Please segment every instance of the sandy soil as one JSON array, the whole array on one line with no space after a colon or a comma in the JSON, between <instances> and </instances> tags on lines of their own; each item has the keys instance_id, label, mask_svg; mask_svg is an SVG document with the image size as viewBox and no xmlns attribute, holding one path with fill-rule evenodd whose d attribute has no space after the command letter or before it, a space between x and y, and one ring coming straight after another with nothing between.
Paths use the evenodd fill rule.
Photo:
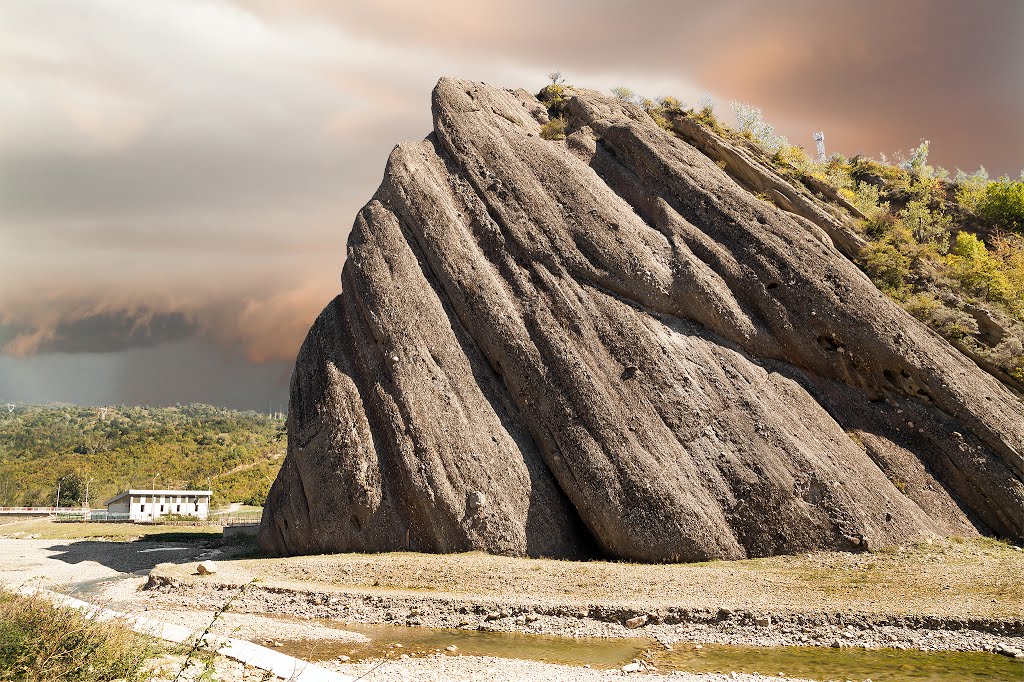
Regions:
<instances>
[{"instance_id":1,"label":"sandy soil","mask_svg":"<svg viewBox=\"0 0 1024 682\"><path fill-rule=\"evenodd\" d=\"M348 554L272 559L251 559L224 564L217 581L239 584L252 580L309 590L313 586L371 593L395 591L532 604L566 604L640 610L667 608L837 612L844 611L890 615L926 614L947 618L1021 619L1024 615L1024 551L1003 543L980 539L967 541L943 541L874 554L822 553L742 561L695 564L653 565L604 562L576 562L500 557L477 553L446 555L395 553L372 555ZM169 567L164 573L189 581L188 570Z\"/></svg>"}]
</instances>

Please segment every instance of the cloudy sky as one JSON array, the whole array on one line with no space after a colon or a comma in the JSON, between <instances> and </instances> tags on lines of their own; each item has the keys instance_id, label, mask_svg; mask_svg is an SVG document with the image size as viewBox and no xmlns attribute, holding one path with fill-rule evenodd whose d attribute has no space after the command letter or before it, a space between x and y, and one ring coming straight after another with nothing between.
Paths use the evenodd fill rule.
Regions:
<instances>
[{"instance_id":1,"label":"cloudy sky","mask_svg":"<svg viewBox=\"0 0 1024 682\"><path fill-rule=\"evenodd\" d=\"M948 167L1018 175L1024 162L1024 3L1015 0L966 2L893 0L841 3L737 1L625 0L373 0L0 0L0 401L167 404L199 400L241 408L282 409L294 354L314 316L338 290L345 238L355 214L378 185L387 155L395 142L422 138L430 129L429 91L442 73L537 91L556 68L572 83L604 90L621 83L649 97L672 94L693 104L707 90L726 114L732 98L755 103L790 141L812 146L811 131L824 129L829 150L878 156L932 140L932 161Z\"/></svg>"}]
</instances>

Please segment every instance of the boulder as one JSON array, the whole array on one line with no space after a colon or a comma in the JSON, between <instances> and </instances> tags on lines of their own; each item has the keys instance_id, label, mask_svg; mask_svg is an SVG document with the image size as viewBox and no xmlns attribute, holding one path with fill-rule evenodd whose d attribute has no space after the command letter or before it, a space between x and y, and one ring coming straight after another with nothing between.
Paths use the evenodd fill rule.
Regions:
<instances>
[{"instance_id":1,"label":"boulder","mask_svg":"<svg viewBox=\"0 0 1024 682\"><path fill-rule=\"evenodd\" d=\"M201 575L211 575L217 573L218 569L216 563L210 560L200 562L197 566L197 573Z\"/></svg>"},{"instance_id":2,"label":"boulder","mask_svg":"<svg viewBox=\"0 0 1024 682\"><path fill-rule=\"evenodd\" d=\"M395 147L376 195L359 213L348 239L341 292L315 321L299 353L291 381L288 454L264 510L258 542L270 554L405 550L580 558L594 556L653 562L743 558L821 549L860 551L949 534L1024 537L1024 405L1011 391L880 293L846 256L858 247L845 222L821 210L820 199L781 186L779 177L755 178L760 165L743 160L742 176L733 177L689 141L657 126L641 108L597 93L570 89L565 107L567 140L542 139L537 102L523 93L445 77L433 91L434 131L424 140ZM747 187L773 187L786 201L762 202Z\"/></svg>"}]
</instances>

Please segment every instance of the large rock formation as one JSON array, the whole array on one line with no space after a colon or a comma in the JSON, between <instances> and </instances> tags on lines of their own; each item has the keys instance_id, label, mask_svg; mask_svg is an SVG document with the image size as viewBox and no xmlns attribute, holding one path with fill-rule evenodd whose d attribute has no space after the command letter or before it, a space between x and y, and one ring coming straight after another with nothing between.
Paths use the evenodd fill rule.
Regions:
<instances>
[{"instance_id":1,"label":"large rock formation","mask_svg":"<svg viewBox=\"0 0 1024 682\"><path fill-rule=\"evenodd\" d=\"M1017 396L882 295L840 251L857 248L855 234L811 192L788 189L727 141L662 130L640 108L587 91L573 91L566 108L570 137L557 143L539 136L546 113L532 95L443 78L433 93L434 132L424 141L395 147L379 190L355 219L342 276L342 293L321 313L300 351L292 380L288 455L265 508L259 542L266 551L284 554L350 550L485 551L506 554L561 557L602 556L653 562L748 557L823 548L854 549L889 545L935 534L1024 536L1024 406ZM771 188L781 209L744 188Z\"/></svg>"}]
</instances>

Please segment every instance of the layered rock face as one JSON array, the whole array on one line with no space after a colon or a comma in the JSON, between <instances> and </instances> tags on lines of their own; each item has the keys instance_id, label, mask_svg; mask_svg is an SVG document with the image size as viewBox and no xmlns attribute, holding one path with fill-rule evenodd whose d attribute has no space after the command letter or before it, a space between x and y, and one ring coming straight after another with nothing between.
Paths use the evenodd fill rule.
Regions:
<instances>
[{"instance_id":1,"label":"layered rock face","mask_svg":"<svg viewBox=\"0 0 1024 682\"><path fill-rule=\"evenodd\" d=\"M321 313L301 349L292 379L288 455L265 508L259 543L272 554L401 550L670 561L752 557L822 548L863 549L945 534L1024 537L1024 403L1013 393L882 295L842 253L857 248L855 235L809 191L783 187L727 141L664 131L637 107L588 91L574 91L566 109L570 135L558 143L539 136L547 112L530 94L444 78L433 93L434 132L424 141L395 147L379 190L355 219L342 276L342 293ZM762 182L779 193L775 206L748 190Z\"/></svg>"}]
</instances>

